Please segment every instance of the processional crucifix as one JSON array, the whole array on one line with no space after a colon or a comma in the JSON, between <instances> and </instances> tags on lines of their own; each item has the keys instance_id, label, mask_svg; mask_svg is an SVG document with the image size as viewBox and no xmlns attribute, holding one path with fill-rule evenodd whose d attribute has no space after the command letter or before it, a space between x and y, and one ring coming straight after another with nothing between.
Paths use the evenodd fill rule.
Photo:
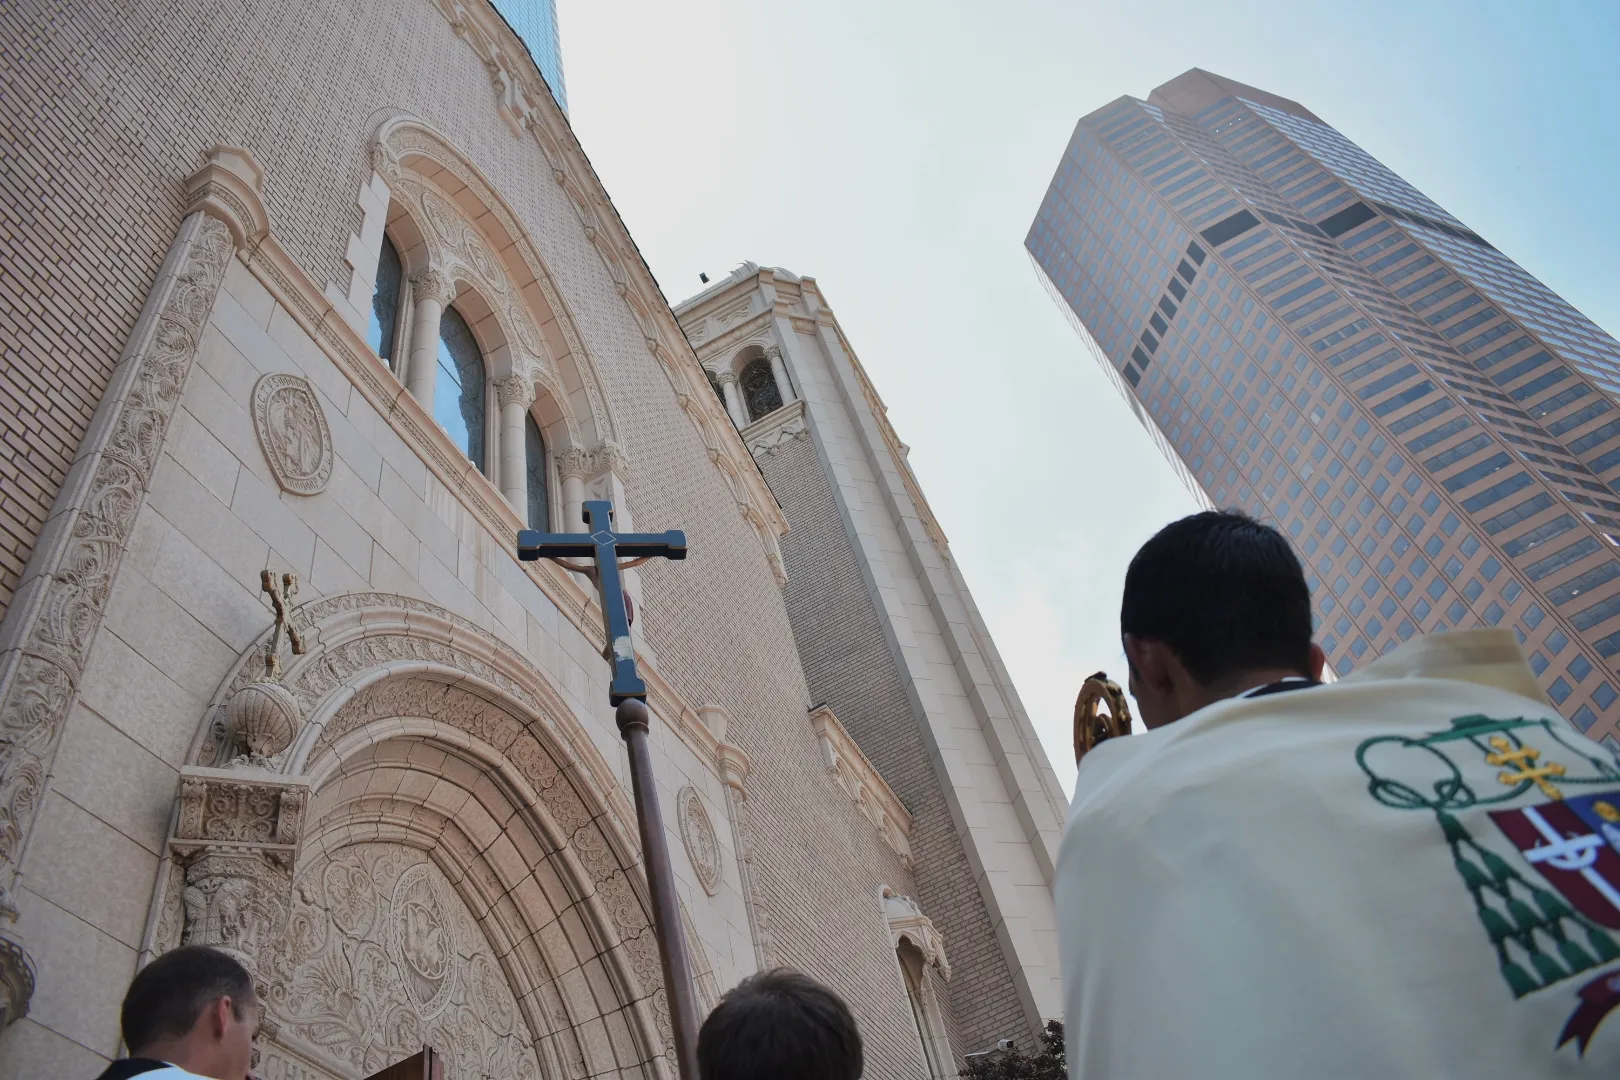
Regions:
<instances>
[{"instance_id":1,"label":"processional crucifix","mask_svg":"<svg viewBox=\"0 0 1620 1080\"><path fill-rule=\"evenodd\" d=\"M678 1060L682 1080L697 1080L696 1051L697 1021L689 955L683 932L649 749L650 711L646 704L647 688L638 673L630 628L631 614L621 572L655 557L683 560L687 553L685 534L677 529L655 534L615 533L612 529L612 504L606 500L584 501L583 514L589 533L546 533L522 529L517 536L519 560L530 561L546 558L594 579L598 590L607 640L604 655L612 667L609 700L616 709L616 723L627 748L642 846ZM567 561L578 558L594 558L594 564Z\"/></svg>"}]
</instances>

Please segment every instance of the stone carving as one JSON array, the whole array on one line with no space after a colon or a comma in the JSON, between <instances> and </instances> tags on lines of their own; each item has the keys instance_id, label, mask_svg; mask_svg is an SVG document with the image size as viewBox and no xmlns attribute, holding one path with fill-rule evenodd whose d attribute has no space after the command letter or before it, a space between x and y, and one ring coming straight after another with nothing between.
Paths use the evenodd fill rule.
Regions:
<instances>
[{"instance_id":1,"label":"stone carving","mask_svg":"<svg viewBox=\"0 0 1620 1080\"><path fill-rule=\"evenodd\" d=\"M252 409L255 430L261 447L279 486L290 493L307 496L322 492L329 482L335 458L330 430L317 396L307 380L285 372L262 376L254 387Z\"/></svg>"},{"instance_id":2,"label":"stone carving","mask_svg":"<svg viewBox=\"0 0 1620 1080\"><path fill-rule=\"evenodd\" d=\"M36 968L32 958L10 929L19 913L7 901L0 911L0 1031L27 1013L36 983Z\"/></svg>"},{"instance_id":3,"label":"stone carving","mask_svg":"<svg viewBox=\"0 0 1620 1080\"><path fill-rule=\"evenodd\" d=\"M263 946L258 956L266 1005L286 1033L330 1059L344 1075L367 1075L430 1044L447 1056L446 1076L541 1079L535 1038L479 925L437 866L416 850L393 844L363 843L313 855L297 872L284 932Z\"/></svg>"},{"instance_id":4,"label":"stone carving","mask_svg":"<svg viewBox=\"0 0 1620 1080\"><path fill-rule=\"evenodd\" d=\"M428 268L410 278L414 297L417 301L432 300L444 305L454 300L458 291L455 281L442 270L437 268Z\"/></svg>"},{"instance_id":5,"label":"stone carving","mask_svg":"<svg viewBox=\"0 0 1620 1080\"><path fill-rule=\"evenodd\" d=\"M560 474L564 479L575 478L584 479L588 477L591 467L591 458L588 452L577 447L570 447L559 452L555 456Z\"/></svg>"},{"instance_id":6,"label":"stone carving","mask_svg":"<svg viewBox=\"0 0 1620 1080\"><path fill-rule=\"evenodd\" d=\"M914 865L909 840L912 823L910 814L829 708L823 704L810 712L809 719L821 742L825 766L859 810L872 824L886 843L900 857L901 863L909 869Z\"/></svg>"},{"instance_id":7,"label":"stone carving","mask_svg":"<svg viewBox=\"0 0 1620 1080\"><path fill-rule=\"evenodd\" d=\"M677 813L683 843L700 884L708 895L713 896L718 892L721 874L720 850L714 828L700 795L690 784L680 790L677 797Z\"/></svg>"},{"instance_id":8,"label":"stone carving","mask_svg":"<svg viewBox=\"0 0 1620 1080\"><path fill-rule=\"evenodd\" d=\"M945 955L943 936L937 929L930 918L924 915L916 901L910 897L899 895L886 884L882 889L885 913L893 942L897 947L902 940L909 940L919 951L925 964L937 967L944 978L950 980L952 972Z\"/></svg>"},{"instance_id":9,"label":"stone carving","mask_svg":"<svg viewBox=\"0 0 1620 1080\"><path fill-rule=\"evenodd\" d=\"M255 972L262 947L279 936L289 911L291 876L309 794L306 781L263 772L251 773L186 767L182 771L181 794L169 851L183 871L183 917L182 944L206 944L229 952Z\"/></svg>"},{"instance_id":10,"label":"stone carving","mask_svg":"<svg viewBox=\"0 0 1620 1080\"><path fill-rule=\"evenodd\" d=\"M521 372L514 371L494 378L493 382L495 387L499 406L504 409L507 405L517 403L526 409L534 402L536 395L532 378Z\"/></svg>"},{"instance_id":11,"label":"stone carving","mask_svg":"<svg viewBox=\"0 0 1620 1080\"><path fill-rule=\"evenodd\" d=\"M226 713L226 725L233 740L250 758L269 760L290 746L300 724L300 710L297 700L287 688L275 682L259 681L247 685L233 695Z\"/></svg>"},{"instance_id":12,"label":"stone carving","mask_svg":"<svg viewBox=\"0 0 1620 1080\"><path fill-rule=\"evenodd\" d=\"M33 586L44 594L26 611L13 607L0 654L0 866L0 909L7 908L24 841L32 824L89 645L100 622L116 572L159 457L171 417L182 392L219 285L233 251L232 231L220 219L195 213L183 223L167 264L173 276L160 276L90 430L80 456L89 463L79 482L65 485L57 499L62 528L49 530L31 565L38 570L23 581L18 596ZM24 964L0 964L0 975L14 994L32 985ZM8 1022L26 1011L27 1003L14 998L3 1019ZM5 951L14 955L19 951L11 941Z\"/></svg>"}]
</instances>

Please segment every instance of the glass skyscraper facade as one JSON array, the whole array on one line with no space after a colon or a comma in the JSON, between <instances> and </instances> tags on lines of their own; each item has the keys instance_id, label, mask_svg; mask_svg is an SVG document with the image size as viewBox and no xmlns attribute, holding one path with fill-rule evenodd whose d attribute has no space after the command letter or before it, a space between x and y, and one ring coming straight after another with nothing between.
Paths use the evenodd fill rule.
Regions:
<instances>
[{"instance_id":1,"label":"glass skyscraper facade","mask_svg":"<svg viewBox=\"0 0 1620 1080\"><path fill-rule=\"evenodd\" d=\"M559 106L567 114L568 106L559 39L555 0L493 0L494 6L524 42Z\"/></svg>"},{"instance_id":2,"label":"glass skyscraper facade","mask_svg":"<svg viewBox=\"0 0 1620 1080\"><path fill-rule=\"evenodd\" d=\"M1577 726L1615 746L1620 742L1620 409L1620 344L1466 226L1299 104L1195 69L1156 89L1146 101L1124 97L1080 119L1025 242L1041 277L1103 368L1195 493L1212 505L1240 507L1283 528L1296 545L1311 577L1319 640L1340 675L1420 633L1485 625L1512 627L1549 696Z\"/></svg>"}]
</instances>

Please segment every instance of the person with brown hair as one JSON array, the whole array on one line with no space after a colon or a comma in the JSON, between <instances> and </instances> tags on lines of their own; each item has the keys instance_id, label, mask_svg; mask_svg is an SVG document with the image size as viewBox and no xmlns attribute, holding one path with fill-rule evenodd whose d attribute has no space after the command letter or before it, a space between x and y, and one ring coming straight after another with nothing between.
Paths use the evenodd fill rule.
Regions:
<instances>
[{"instance_id":1,"label":"person with brown hair","mask_svg":"<svg viewBox=\"0 0 1620 1080\"><path fill-rule=\"evenodd\" d=\"M127 1080L138 1075L145 1080L250 1080L253 1044L258 1032L261 1010L250 973L236 960L220 950L202 946L184 946L163 954L136 973L120 1009L122 1034L131 1056L112 1062L97 1080Z\"/></svg>"}]
</instances>

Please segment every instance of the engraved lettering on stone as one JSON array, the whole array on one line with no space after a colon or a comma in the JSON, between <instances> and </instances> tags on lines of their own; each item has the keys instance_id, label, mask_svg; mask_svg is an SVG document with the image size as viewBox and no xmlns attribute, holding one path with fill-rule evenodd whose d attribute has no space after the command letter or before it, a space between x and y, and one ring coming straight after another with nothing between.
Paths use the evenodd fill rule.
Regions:
<instances>
[{"instance_id":1,"label":"engraved lettering on stone","mask_svg":"<svg viewBox=\"0 0 1620 1080\"><path fill-rule=\"evenodd\" d=\"M272 373L262 377L255 386L253 396L253 414L255 429L263 452L279 485L283 490L300 495L314 495L325 489L332 473L334 457L331 433L317 396L306 379L288 373Z\"/></svg>"},{"instance_id":2,"label":"engraved lettering on stone","mask_svg":"<svg viewBox=\"0 0 1620 1080\"><path fill-rule=\"evenodd\" d=\"M720 882L720 852L716 834L710 818L699 794L691 785L682 788L677 797L678 814L683 842L700 883L708 895L717 894Z\"/></svg>"}]
</instances>

